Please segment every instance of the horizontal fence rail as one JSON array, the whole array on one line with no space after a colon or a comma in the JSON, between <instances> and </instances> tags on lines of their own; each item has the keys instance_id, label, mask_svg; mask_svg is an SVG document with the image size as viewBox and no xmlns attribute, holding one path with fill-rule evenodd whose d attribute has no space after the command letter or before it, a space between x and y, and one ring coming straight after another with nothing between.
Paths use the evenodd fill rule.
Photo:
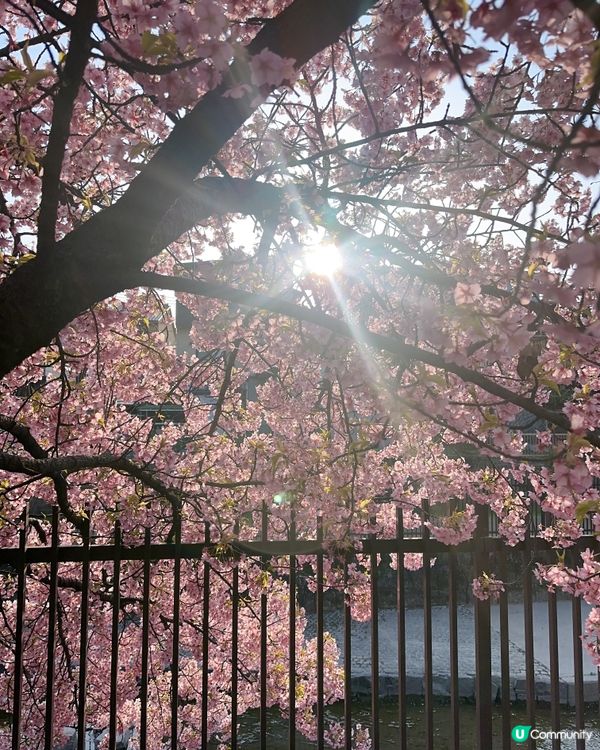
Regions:
<instances>
[{"instance_id":1,"label":"horizontal fence rail","mask_svg":"<svg viewBox=\"0 0 600 750\"><path fill-rule=\"evenodd\" d=\"M170 543L133 546L121 548L121 559L125 561L160 560L174 560L177 554L183 560L199 560L206 553L215 552L215 543L197 542L176 544ZM232 541L227 544L232 552L257 557L264 555L271 557L327 554L330 546L315 540L299 540L293 543L282 541L251 542L243 541ZM92 545L87 553L82 546L60 546L56 553L58 562L83 562L88 554L91 562L109 562L114 560L115 545ZM450 547L436 540L413 537L402 540L402 552L407 553L428 553L431 557L446 553L451 549L458 553L472 552L474 546L469 541ZM17 568L22 558L26 565L49 563L52 552L51 546L27 547L22 556L18 548L0 548L0 564ZM357 539L354 543L354 552L361 554L396 554L398 543L394 539ZM535 538L528 542L522 542L509 549L517 550L553 551L553 544L547 540ZM481 547L491 554L507 549L506 544L498 538L485 538L480 541ZM570 549L596 548L595 537L588 536L577 539Z\"/></svg>"},{"instance_id":2,"label":"horizontal fence rail","mask_svg":"<svg viewBox=\"0 0 600 750\"><path fill-rule=\"evenodd\" d=\"M79 544L60 545L58 510L49 518L49 541L42 546L28 545L29 519L25 513L18 547L0 549L0 575L13 585L4 610L14 612L14 623L5 615L0 637L13 656L2 672L4 727L0 727L0 748L53 750L68 740L60 733L71 728L72 748L88 750L103 737L109 750L124 747L131 736L140 750L151 747L151 725L160 709L165 730L160 746L170 750L198 747L207 750L220 742L234 749L245 747L251 734L252 747L273 747L269 726L274 719L273 674L286 674L279 724L287 727L287 739L276 747L297 748L300 705L308 691L313 696L311 729L304 729L319 750L328 746L359 747L366 728L371 748L458 748L474 745L481 750L511 747L511 704L522 699L527 723L534 726L539 702L549 703L552 731L560 730L565 701L575 709L575 728L585 729L586 690L598 702L598 676L594 693L584 675L581 600L572 598L570 613L571 665L560 661L559 596L545 593L546 655L537 654L534 565L554 554L550 543L531 534L509 554L521 560L517 569L507 570L506 545L496 536L485 509L479 509L475 538L451 548L431 538L424 525L417 536L406 536L401 509L397 509L395 538L359 537L343 552L324 537L323 520L317 518L315 539L298 539L293 511L285 539L269 540L269 515L263 507L258 539L216 542L207 523L198 542L183 541L181 521L174 524L171 542L153 543L151 529L144 531L143 544L129 545L117 520L111 543L96 544L92 523L84 521ZM520 578L524 673L517 689L511 669L512 618L506 590L496 602L474 600L471 632L475 670L475 735L467 738L460 718L465 696L460 663L466 645L460 635L460 597L466 580L493 571L503 580ZM436 657L442 645L434 640L443 616L447 662L448 735L441 740L436 730ZM351 579L356 566L369 567L367 647L357 639ZM95 727L89 712L97 709L98 678L92 674L98 655L98 617L106 611L105 724ZM79 643L71 654L65 640L63 586L78 593ZM287 612L276 633L286 634L285 653L271 635L274 626L269 579L287 586ZM341 674L338 692L332 696L325 676L332 667L327 622L335 614ZM416 654L407 652L407 631L416 611L421 619L422 664L418 675L408 673ZM119 716L124 679L131 690L131 669L139 708L135 723L125 726ZM68 727L57 721L57 695L68 688L72 693L72 721ZM253 558L259 583L253 596L238 566L242 558ZM423 704L419 740L414 739L408 717L415 692ZM356 719L356 696L361 691L370 695L368 726L360 728ZM133 663L124 663L123 643L135 627L141 647ZM314 648L313 685L297 670L306 648ZM28 588L38 591L42 582L47 597L37 615L28 611ZM27 648L43 630L45 661L31 663ZM383 695L391 695L396 706L393 731L382 718ZM227 730L212 717L216 693L227 703ZM230 617L226 635L216 630L216 613L211 596L218 598L219 616L225 606ZM167 580L169 607L157 615L153 601L158 578L162 598ZM181 591L193 585L199 605L192 612L182 605ZM394 628L395 656L382 648L382 626ZM570 555L586 548L600 552L595 535L578 539ZM368 674L356 674L353 659L357 649L368 656ZM298 621L308 611L314 642L298 631ZM248 644L243 622L256 621L256 643ZM156 650L168 651L167 665L157 675ZM414 554L422 555L422 566L417 572L404 568ZM156 682L163 684L168 706L157 706ZM248 711L248 695L241 688L252 684L256 714ZM548 685L543 688L538 663L548 661ZM192 712L199 729L197 738L186 734ZM194 700L186 697L193 655ZM442 589L432 566L433 561L446 572ZM337 599L330 578L332 566L340 584ZM210 661L217 647L225 666ZM43 701L31 686L43 682ZM214 683L226 673L230 682L224 687ZM38 721L39 733L33 742L31 725ZM249 668L248 648L255 649L255 660ZM98 580L109 583L100 598ZM193 650L188 632L198 633ZM389 570L390 554L396 563L395 572ZM560 747L560 740L552 739L553 750ZM415 678L423 678L416 692Z\"/></svg>"}]
</instances>

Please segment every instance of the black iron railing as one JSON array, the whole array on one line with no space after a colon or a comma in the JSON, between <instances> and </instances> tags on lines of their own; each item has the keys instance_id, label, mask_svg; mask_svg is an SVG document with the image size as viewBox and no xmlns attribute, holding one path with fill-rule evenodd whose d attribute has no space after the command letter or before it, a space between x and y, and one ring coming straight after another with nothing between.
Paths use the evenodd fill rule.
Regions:
<instances>
[{"instance_id":1,"label":"black iron railing","mask_svg":"<svg viewBox=\"0 0 600 750\"><path fill-rule=\"evenodd\" d=\"M0 565L5 574L16 576L16 618L14 630L14 665L5 665L12 674L12 701L4 707L11 717L11 750L32 749L23 739L24 657L28 578L31 566L47 566L47 660L37 667L46 673L43 740L37 746L53 750L56 732L55 719L57 620L61 564L79 563L81 595L77 714L77 749L84 750L89 725L86 714L90 604L90 567L102 562L112 581L112 620L108 722L108 749L116 750L118 737L119 637L123 627L121 601L121 573L124 562L141 561L141 603L138 610L142 646L139 678L140 720L136 730L140 750L148 748L150 605L150 585L153 565L165 560L173 563L170 734L163 747L177 749L182 706L179 692L180 644L182 561L197 561L202 573L203 609L196 613L201 631L201 749L207 750L211 741L208 718L211 675L209 668L210 594L214 572L210 557L216 549L207 523L202 541L182 542L181 523L175 524L173 543L153 543L150 530L146 530L143 545L125 546L118 521L111 544L96 544L87 523L78 545L59 545L58 512L54 510L48 546L28 546L28 518L21 529L19 548L0 548ZM380 748L380 680L379 615L380 577L376 556L388 553L398 555L395 577L397 640L398 749L411 747L407 721L407 662L406 645L407 575L421 577L423 624L423 681L425 748L434 749L434 704L431 558L443 556L447 565L448 651L451 730L448 748L461 748L459 669L458 599L459 558L470 560L473 577L495 571L501 579L507 577L504 543L491 535L486 509L480 509L476 538L451 549L431 538L425 527L419 538L404 536L401 509L397 509L397 536L383 540L372 535L357 541L353 553L367 555L371 566L370 601L371 738L373 750ZM289 749L296 748L296 624L298 585L298 555L315 557L316 676L316 747L326 747L324 676L325 591L324 560L333 553L331 544L324 543L322 522L318 519L316 539L297 539L295 519L292 514L287 540L269 541L267 513L263 513L259 540L227 542L232 555L253 555L265 572L272 558L288 558L289 613L288 694ZM499 597L500 687L493 694L491 608L490 601L474 601L474 650L476 662L476 731L479 750L492 749L492 708L495 701L502 705L501 748L511 748L510 706L514 696L511 680L508 596L506 592ZM533 608L534 588L531 560L550 551L547 543L531 535L516 549L521 558L525 667L525 698L528 722L534 725L537 698ZM236 564L231 565L231 679L230 700L231 730L227 742L233 749L240 747L238 711L240 582ZM256 686L259 696L258 734L261 748L268 747L268 594L265 588L260 595L260 668ZM547 595L548 642L550 673L549 699L553 731L560 729L561 705L556 593ZM351 749L353 725L352 620L348 597L344 597L342 605L342 657L344 672L344 746ZM584 726L584 690L581 601L572 599L572 629L573 657L572 676L577 729ZM424 565L418 573L408 573L403 564L406 553L422 553ZM351 556L348 552L341 563L344 588L348 585ZM598 540L590 535L578 544L598 551Z\"/></svg>"}]
</instances>

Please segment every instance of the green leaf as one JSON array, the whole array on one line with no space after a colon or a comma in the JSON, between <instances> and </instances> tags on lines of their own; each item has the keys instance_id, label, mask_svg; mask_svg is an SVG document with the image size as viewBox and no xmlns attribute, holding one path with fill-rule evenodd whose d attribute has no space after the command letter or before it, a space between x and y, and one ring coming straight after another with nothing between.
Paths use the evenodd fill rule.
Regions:
<instances>
[{"instance_id":1,"label":"green leaf","mask_svg":"<svg viewBox=\"0 0 600 750\"><path fill-rule=\"evenodd\" d=\"M160 35L156 35L149 31L145 31L141 37L141 45L143 54L147 56L166 56L176 54L178 50L176 36L170 32L166 32Z\"/></svg>"},{"instance_id":2,"label":"green leaf","mask_svg":"<svg viewBox=\"0 0 600 750\"><path fill-rule=\"evenodd\" d=\"M150 55L155 54L155 47L158 40L158 36L149 31L144 31L141 37L141 44L142 52L146 55Z\"/></svg>"},{"instance_id":3,"label":"green leaf","mask_svg":"<svg viewBox=\"0 0 600 750\"><path fill-rule=\"evenodd\" d=\"M40 81L52 75L52 71L49 69L35 69L30 71L26 78L26 85L31 88L35 87Z\"/></svg>"},{"instance_id":4,"label":"green leaf","mask_svg":"<svg viewBox=\"0 0 600 750\"><path fill-rule=\"evenodd\" d=\"M577 435L573 433L569 433L568 442L568 454L572 457L576 457L581 450L592 450L592 445L587 439L580 435Z\"/></svg>"},{"instance_id":5,"label":"green leaf","mask_svg":"<svg viewBox=\"0 0 600 750\"><path fill-rule=\"evenodd\" d=\"M37 256L33 253L26 253L18 258L17 265L22 265L34 259Z\"/></svg>"},{"instance_id":6,"label":"green leaf","mask_svg":"<svg viewBox=\"0 0 600 750\"><path fill-rule=\"evenodd\" d=\"M499 418L491 411L487 411L484 415L484 421L480 425L476 431L476 434L480 434L489 430L494 429L498 427L500 423Z\"/></svg>"},{"instance_id":7,"label":"green leaf","mask_svg":"<svg viewBox=\"0 0 600 750\"><path fill-rule=\"evenodd\" d=\"M534 373L536 374L538 382L542 385L551 390L560 396L561 392L558 383L549 377L542 371L538 371L537 368L534 368Z\"/></svg>"},{"instance_id":8,"label":"green leaf","mask_svg":"<svg viewBox=\"0 0 600 750\"><path fill-rule=\"evenodd\" d=\"M20 80L26 78L26 73L19 69L15 68L6 72L0 76L0 85L13 83Z\"/></svg>"},{"instance_id":9,"label":"green leaf","mask_svg":"<svg viewBox=\"0 0 600 750\"><path fill-rule=\"evenodd\" d=\"M576 506L575 513L575 517L578 523L581 524L589 512L597 512L600 508L600 500L586 500L581 502Z\"/></svg>"},{"instance_id":10,"label":"green leaf","mask_svg":"<svg viewBox=\"0 0 600 750\"><path fill-rule=\"evenodd\" d=\"M137 158L143 155L146 150L148 149L151 144L147 140L143 139L131 147L129 152L131 159Z\"/></svg>"}]
</instances>

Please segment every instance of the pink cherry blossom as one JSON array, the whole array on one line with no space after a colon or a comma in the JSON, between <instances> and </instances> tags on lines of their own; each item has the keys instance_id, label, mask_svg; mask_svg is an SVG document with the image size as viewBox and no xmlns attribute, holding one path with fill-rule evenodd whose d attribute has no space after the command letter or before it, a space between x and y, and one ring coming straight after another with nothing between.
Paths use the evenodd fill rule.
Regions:
<instances>
[{"instance_id":1,"label":"pink cherry blossom","mask_svg":"<svg viewBox=\"0 0 600 750\"><path fill-rule=\"evenodd\" d=\"M500 596L505 590L504 582L496 578L494 574L483 573L482 575L472 580L472 587L473 595L478 599L484 601L489 599L494 600L498 600Z\"/></svg>"},{"instance_id":2,"label":"pink cherry blossom","mask_svg":"<svg viewBox=\"0 0 600 750\"><path fill-rule=\"evenodd\" d=\"M600 291L600 243L591 239L587 239L571 244L562 252L557 263L558 268L567 269L573 266L572 277L573 282L584 287L590 287ZM594 175L598 169L594 167ZM585 161L589 164L589 159Z\"/></svg>"},{"instance_id":3,"label":"pink cherry blossom","mask_svg":"<svg viewBox=\"0 0 600 750\"><path fill-rule=\"evenodd\" d=\"M449 545L456 545L471 538L477 525L477 519L474 506L470 505L463 511L456 511L449 516L438 521L437 519L433 522L426 522L426 525L434 538L443 543Z\"/></svg>"},{"instance_id":4,"label":"pink cherry blossom","mask_svg":"<svg viewBox=\"0 0 600 750\"><path fill-rule=\"evenodd\" d=\"M454 298L457 305L471 304L481 297L481 285L477 283L470 284L463 282L457 282L454 293Z\"/></svg>"},{"instance_id":5,"label":"pink cherry blossom","mask_svg":"<svg viewBox=\"0 0 600 750\"><path fill-rule=\"evenodd\" d=\"M95 545L111 544L118 519L126 546L143 546L146 526L158 545L171 539L175 509L180 508L184 543L203 541L207 521L211 543L199 559L181 561L179 745L197 748L202 742L202 632L209 635L208 735L224 748L231 738L233 579L239 580L238 641L244 664L237 692L240 717L260 707L260 609L267 599L267 704L287 716L291 686L296 688L297 728L309 741L317 738L316 644L302 605L316 596L318 564L314 551L296 558L302 590L290 630L289 555L270 559L268 569L232 545L261 538L265 508L267 538L284 544L293 531L313 551L324 535L323 585L362 623L372 618L372 566L398 568L398 556L363 554L361 541L374 535L395 550L396 539L430 535L438 544L470 546L479 510L497 523L498 545L517 546L531 531L555 549L535 570L541 584L591 604L584 641L598 659L600 563L592 549L577 554L585 534L600 535L600 339L597 175L600 149L591 101L597 69L597 30L587 15L566 0L489 0L424 3L414 0L343 4L344 13L320 16L321 4L281 0L110 0L87 30L78 18L77 36L61 16L33 3L0 3L0 386L0 539L14 549L26 505L60 507L59 543L79 545L82 514L91 514ZM173 639L173 561L157 560L151 564L148 747L159 750L168 734ZM27 567L22 744L34 750L43 745L48 613L48 566ZM118 715L124 727L139 727L143 582L141 560L122 562ZM108 724L113 560L91 563L88 723L100 731ZM81 603L79 563L61 563L55 736L76 714ZM16 580L0 575L0 712L12 713ZM339 644L326 633L323 678L328 703L342 699L344 679ZM334 276L321 269L305 274L306 247L336 244L344 261ZM490 569L472 583L475 597L497 598L505 586ZM27 532L29 546L46 546L49 520L35 517ZM424 559L418 551L403 554L406 577L420 578ZM77 76L64 76L71 50L85 35ZM329 746L346 743L339 722L326 725ZM371 747L368 729L353 727L353 748ZM296 685L288 685L290 638L296 643ZM204 565L210 565L210 595L205 591ZM2 724L0 748L12 744Z\"/></svg>"},{"instance_id":6,"label":"pink cherry blossom","mask_svg":"<svg viewBox=\"0 0 600 750\"><path fill-rule=\"evenodd\" d=\"M226 26L227 20L222 8L219 3L212 0L196 0L194 7L194 14L198 22L199 27L202 33L213 38L219 36Z\"/></svg>"},{"instance_id":7,"label":"pink cherry blossom","mask_svg":"<svg viewBox=\"0 0 600 750\"><path fill-rule=\"evenodd\" d=\"M294 60L290 58L285 58L278 55L265 48L258 54L253 56L251 60L252 77L252 81L257 87L266 86L272 87L277 86L284 82L293 80L295 77Z\"/></svg>"}]
</instances>

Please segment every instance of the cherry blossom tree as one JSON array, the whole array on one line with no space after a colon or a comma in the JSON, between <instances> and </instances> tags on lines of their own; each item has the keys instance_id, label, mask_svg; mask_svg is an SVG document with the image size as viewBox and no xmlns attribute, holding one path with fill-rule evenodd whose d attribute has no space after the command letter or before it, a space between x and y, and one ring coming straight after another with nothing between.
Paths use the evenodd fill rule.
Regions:
<instances>
[{"instance_id":1,"label":"cherry blossom tree","mask_svg":"<svg viewBox=\"0 0 600 750\"><path fill-rule=\"evenodd\" d=\"M226 745L231 732L231 577L238 574L245 592L238 628L244 657L238 676L240 712L258 705L257 601L267 591L269 628L268 704L287 712L289 558L273 561L268 572L253 558L232 555L230 540L257 538L267 508L269 538L285 539L294 513L298 536L314 540L318 516L326 543L343 550L357 534L394 535L398 507L408 528L425 524L434 538L454 546L474 535L477 505L492 509L508 546L524 540L533 502L553 519L538 531L560 551L555 564L537 570L547 585L576 593L594 606L585 628L593 652L600 634L599 562L590 551L572 568L560 552L579 539L582 515L591 514L600 532L600 432L598 174L600 163L598 34L600 5L592 0L475 0L203 0L5 1L0 9L0 216L1 544L14 547L28 502L59 507L62 543L92 528L95 543L111 541L117 520L127 545L142 545L147 527L156 541L201 539L207 522L213 553L181 570L180 748L197 746L203 730ZM28 569L23 734L26 747L41 747L49 571L42 565ZM165 746L174 619L171 613L171 563L153 566L149 748ZM63 564L59 584L57 677L65 687L57 697L55 729L73 724L77 703L80 585L78 564ZM98 729L106 725L113 582L105 566L93 564L87 718ZM119 714L123 727L139 725L141 563L122 567ZM305 612L298 606L296 691L299 728L314 737L314 641L304 637ZM325 570L326 585L346 589L356 619L369 617L369 561L359 559L349 569L349 585L333 562ZM209 560L212 579L209 616L211 691L208 728L201 721L201 627L194 615L204 607L203 564ZM3 663L12 663L16 581L2 576L0 639ZM336 701L344 686L335 643L326 640L325 694ZM505 585L490 571L473 583L477 598L497 597ZM0 675L0 704L10 713L14 676L9 668ZM47 544L48 521L32 519L28 544ZM174 300L180 310L179 346L173 346ZM354 744L368 748L369 738L361 728ZM328 741L339 745L339 730L331 726ZM413 554L404 563L417 569L423 562ZM486 460L473 468L468 451Z\"/></svg>"}]
</instances>

